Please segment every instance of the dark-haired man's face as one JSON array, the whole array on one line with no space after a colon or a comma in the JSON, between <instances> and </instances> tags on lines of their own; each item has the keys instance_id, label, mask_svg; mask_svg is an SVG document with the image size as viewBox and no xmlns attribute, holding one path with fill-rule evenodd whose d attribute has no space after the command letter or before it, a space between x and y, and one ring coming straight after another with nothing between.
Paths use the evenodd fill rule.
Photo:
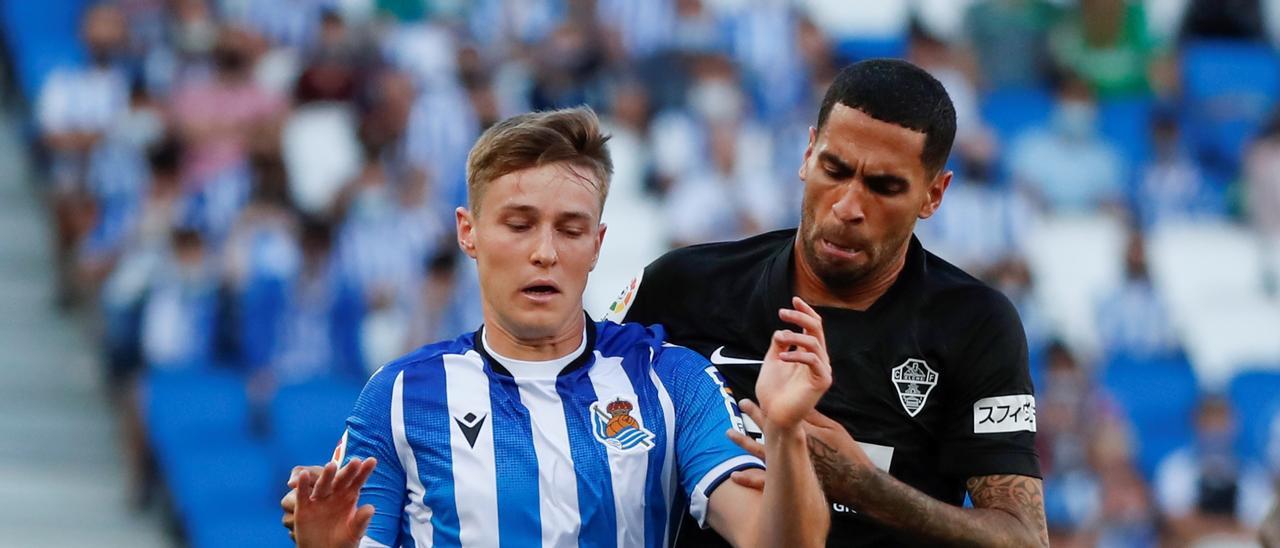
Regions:
<instances>
[{"instance_id":1,"label":"dark-haired man's face","mask_svg":"<svg viewBox=\"0 0 1280 548\"><path fill-rule=\"evenodd\" d=\"M875 119L861 111L841 104L835 104L822 130L810 131L810 140L799 175L804 184L800 241L804 261L832 292L840 293L851 289L870 276L891 267L904 251L918 218L927 218L936 211L951 177L950 171L935 174L921 162L926 134Z\"/></svg>"}]
</instances>

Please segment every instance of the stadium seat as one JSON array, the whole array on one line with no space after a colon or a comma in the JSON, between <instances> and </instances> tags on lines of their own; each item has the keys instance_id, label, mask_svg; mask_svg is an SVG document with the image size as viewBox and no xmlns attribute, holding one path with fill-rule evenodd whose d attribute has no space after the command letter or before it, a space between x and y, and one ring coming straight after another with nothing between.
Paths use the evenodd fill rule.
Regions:
<instances>
[{"instance_id":1,"label":"stadium seat","mask_svg":"<svg viewBox=\"0 0 1280 548\"><path fill-rule=\"evenodd\" d=\"M184 525L189 528L193 524L239 506L256 507L276 501L283 495L287 475L274 471L267 447L261 442L244 437L236 439L218 439L214 445L195 451L187 451L175 456L172 467L165 477Z\"/></svg>"},{"instance_id":2,"label":"stadium seat","mask_svg":"<svg viewBox=\"0 0 1280 548\"><path fill-rule=\"evenodd\" d=\"M150 442L155 451L162 473L168 474L179 456L189 453L197 453L222 444L226 441L247 438L249 431L249 406L243 380L236 375L227 371L201 370L150 371L144 382L145 390L143 414Z\"/></svg>"},{"instance_id":3,"label":"stadium seat","mask_svg":"<svg viewBox=\"0 0 1280 548\"><path fill-rule=\"evenodd\" d=\"M980 109L982 117L1006 146L1014 141L1019 134L1028 129L1047 124L1051 116L1054 101L1052 95L1045 90L1037 88L1008 88L992 90L981 99Z\"/></svg>"},{"instance_id":4,"label":"stadium seat","mask_svg":"<svg viewBox=\"0 0 1280 548\"><path fill-rule=\"evenodd\" d=\"M905 36L894 36L894 37L859 39L846 39L838 40L835 45L836 54L842 61L849 63L872 58L902 58L906 56L908 44Z\"/></svg>"},{"instance_id":5,"label":"stadium seat","mask_svg":"<svg viewBox=\"0 0 1280 548\"><path fill-rule=\"evenodd\" d=\"M346 418L350 415L361 388L355 381L339 378L327 378L280 388L271 403L270 415L272 455L277 469L286 471L293 465L322 463L330 458L344 430Z\"/></svg>"},{"instance_id":6,"label":"stadium seat","mask_svg":"<svg viewBox=\"0 0 1280 548\"><path fill-rule=\"evenodd\" d=\"M1182 51L1182 79L1184 98L1183 107L1190 135L1203 160L1214 167L1232 171L1239 165L1243 149L1271 110L1275 99L1280 93L1280 67L1274 51L1267 44L1231 41L1200 41L1187 44Z\"/></svg>"},{"instance_id":7,"label":"stadium seat","mask_svg":"<svg viewBox=\"0 0 1280 548\"><path fill-rule=\"evenodd\" d=\"M1266 366L1249 367L1249 371L1236 375L1230 382L1227 394L1235 410L1239 431L1238 447L1241 457L1260 463L1265 457L1272 433L1273 422L1280 411L1280 362Z\"/></svg>"},{"instance_id":8,"label":"stadium seat","mask_svg":"<svg viewBox=\"0 0 1280 548\"><path fill-rule=\"evenodd\" d=\"M1252 364L1280 362L1280 302L1256 295L1224 297L1204 304L1186 320L1182 336L1187 352L1204 389L1217 392L1224 389L1231 378Z\"/></svg>"},{"instance_id":9,"label":"stadium seat","mask_svg":"<svg viewBox=\"0 0 1280 548\"><path fill-rule=\"evenodd\" d=\"M1121 406L1131 423L1138 440L1137 466L1150 479L1157 465L1168 453L1189 442L1193 437L1192 414L1200 396L1195 375L1189 365L1183 360L1152 361L1113 357L1102 371L1102 383Z\"/></svg>"},{"instance_id":10,"label":"stadium seat","mask_svg":"<svg viewBox=\"0 0 1280 548\"><path fill-rule=\"evenodd\" d=\"M281 525L279 504L271 504L248 508L240 507L228 508L227 512L212 516L194 525L187 535L191 548L290 548L294 545L285 529Z\"/></svg>"},{"instance_id":11,"label":"stadium seat","mask_svg":"<svg viewBox=\"0 0 1280 548\"><path fill-rule=\"evenodd\" d=\"M1130 166L1143 166L1150 154L1150 125L1152 120L1153 102L1149 96L1134 96L1103 100L1099 105L1098 123L1101 135L1119 148ZM1136 175L1140 170L1131 170Z\"/></svg>"},{"instance_id":12,"label":"stadium seat","mask_svg":"<svg viewBox=\"0 0 1280 548\"><path fill-rule=\"evenodd\" d=\"M0 2L0 24L4 25L0 35L6 42L22 92L29 101L34 101L45 79L51 71L58 67L78 64L85 56L79 40L80 18L89 0L41 0L37 1L14 1Z\"/></svg>"},{"instance_id":13,"label":"stadium seat","mask_svg":"<svg viewBox=\"0 0 1280 548\"><path fill-rule=\"evenodd\" d=\"M1119 220L1106 215L1091 215L1044 219L1029 231L1026 242L1026 256L1035 284L1036 294L1057 331L1072 350L1096 357L1100 352L1100 338L1097 331L1095 306L1098 302L1121 283L1123 276L1123 259L1127 232Z\"/></svg>"},{"instance_id":14,"label":"stadium seat","mask_svg":"<svg viewBox=\"0 0 1280 548\"><path fill-rule=\"evenodd\" d=\"M1262 250L1255 236L1243 226L1225 223L1196 222L1161 225L1148 235L1146 249L1150 274L1157 289L1169 304L1175 325L1183 323L1204 305L1224 297L1251 297L1265 295L1265 282Z\"/></svg>"}]
</instances>

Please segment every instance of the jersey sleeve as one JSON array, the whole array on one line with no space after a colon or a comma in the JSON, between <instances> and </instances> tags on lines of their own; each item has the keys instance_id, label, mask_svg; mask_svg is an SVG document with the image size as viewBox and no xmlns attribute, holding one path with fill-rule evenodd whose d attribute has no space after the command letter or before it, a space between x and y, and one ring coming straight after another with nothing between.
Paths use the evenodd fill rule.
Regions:
<instances>
[{"instance_id":1,"label":"jersey sleeve","mask_svg":"<svg viewBox=\"0 0 1280 548\"><path fill-rule=\"evenodd\" d=\"M705 528L709 496L732 472L747 468L763 468L764 464L731 441L725 433L730 427L744 432L741 414L720 373L704 357L689 349L676 346L664 346L655 367L671 398L675 413L675 457L680 485L688 499L692 516Z\"/></svg>"},{"instance_id":2,"label":"jersey sleeve","mask_svg":"<svg viewBox=\"0 0 1280 548\"><path fill-rule=\"evenodd\" d=\"M618 295L600 317L604 320L611 321L615 323L633 322L646 323L636 319L643 315L644 306L637 306L637 301L640 296L646 268L642 270L624 286ZM632 313L633 308L637 313Z\"/></svg>"},{"instance_id":3,"label":"jersey sleeve","mask_svg":"<svg viewBox=\"0 0 1280 548\"><path fill-rule=\"evenodd\" d=\"M942 447L943 473L964 478L989 475L1011 474L1041 477L1038 457L1035 450L1036 404L1029 371L1026 338L1016 310L1002 295L996 294L986 316L977 320L952 377L956 391L948 400L948 416L952 417L946 427Z\"/></svg>"},{"instance_id":4,"label":"jersey sleeve","mask_svg":"<svg viewBox=\"0 0 1280 548\"><path fill-rule=\"evenodd\" d=\"M335 454L335 459L344 464L354 457L377 459L377 465L361 491L358 505L373 504L375 513L360 546L396 546L401 526L401 520L406 496L405 475L394 444L391 411L393 388L400 372L383 369L374 374L361 393L347 422L347 429L343 437L344 442Z\"/></svg>"}]
</instances>

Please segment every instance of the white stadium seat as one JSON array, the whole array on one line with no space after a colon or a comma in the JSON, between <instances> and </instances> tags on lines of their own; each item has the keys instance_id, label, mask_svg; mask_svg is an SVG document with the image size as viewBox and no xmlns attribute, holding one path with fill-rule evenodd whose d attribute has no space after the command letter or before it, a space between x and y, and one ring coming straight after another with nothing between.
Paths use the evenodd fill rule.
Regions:
<instances>
[{"instance_id":1,"label":"white stadium seat","mask_svg":"<svg viewBox=\"0 0 1280 548\"><path fill-rule=\"evenodd\" d=\"M285 124L282 135L282 155L289 178L290 192L295 202L304 212L316 214L327 210L341 188L358 174L362 163L362 153L357 139L355 115L349 107L333 103L308 104L297 109Z\"/></svg>"},{"instance_id":2,"label":"white stadium seat","mask_svg":"<svg viewBox=\"0 0 1280 548\"><path fill-rule=\"evenodd\" d=\"M1026 256L1035 282L1036 294L1058 333L1072 349L1087 356L1098 356L1100 345L1096 322L1095 305L1111 291L1118 287L1123 279L1123 260L1127 234L1124 225L1114 217L1102 215L1044 218L1030 230L1027 240Z\"/></svg>"}]
</instances>

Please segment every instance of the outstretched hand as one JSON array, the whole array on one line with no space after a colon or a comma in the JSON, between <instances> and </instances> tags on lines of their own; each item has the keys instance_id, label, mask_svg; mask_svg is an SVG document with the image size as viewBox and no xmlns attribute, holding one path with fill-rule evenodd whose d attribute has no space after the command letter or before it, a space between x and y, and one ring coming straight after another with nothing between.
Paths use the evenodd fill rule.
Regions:
<instances>
[{"instance_id":1,"label":"outstretched hand","mask_svg":"<svg viewBox=\"0 0 1280 548\"><path fill-rule=\"evenodd\" d=\"M353 458L339 470L337 463L331 462L324 467L317 478L311 470L302 470L298 480L294 526L295 537L300 548L353 548L357 546L375 513L372 504L356 508L360 489L376 467L377 461L373 458L364 459Z\"/></svg>"},{"instance_id":2,"label":"outstretched hand","mask_svg":"<svg viewBox=\"0 0 1280 548\"><path fill-rule=\"evenodd\" d=\"M801 333L784 330L774 332L770 346L762 365L756 384L756 392L762 411L772 426L783 428L798 427L831 385L831 370L821 318L815 310L797 296L792 298L793 309L780 309L779 314L781 319L802 328Z\"/></svg>"}]
</instances>

